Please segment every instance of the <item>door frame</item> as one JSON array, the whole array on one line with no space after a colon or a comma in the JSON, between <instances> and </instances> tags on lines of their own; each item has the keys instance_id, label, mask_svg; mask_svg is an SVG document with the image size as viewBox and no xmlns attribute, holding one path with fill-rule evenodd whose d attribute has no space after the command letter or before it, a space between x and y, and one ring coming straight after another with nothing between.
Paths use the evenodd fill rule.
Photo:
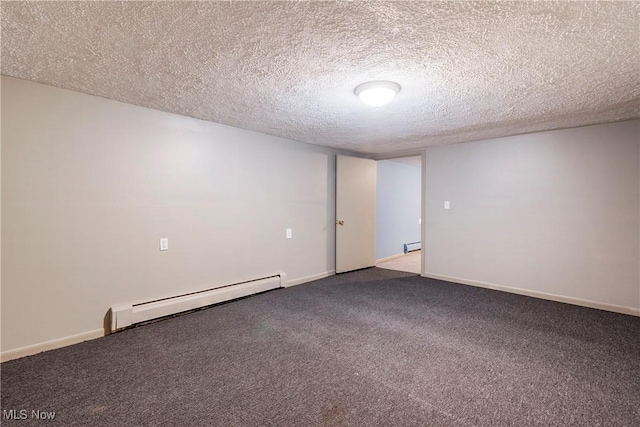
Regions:
<instances>
[{"instance_id":1,"label":"door frame","mask_svg":"<svg viewBox=\"0 0 640 427\"><path fill-rule=\"evenodd\" d=\"M390 160L407 157L414 157L421 156L421 184L420 188L421 210L421 222L420 226L421 234L421 260L420 275L425 278L426 270L425 237L426 239L425 219L427 214L426 209L425 193L426 189L426 149L419 149L421 150L409 151L398 153L384 154L368 157L377 161L386 160Z\"/></svg>"}]
</instances>

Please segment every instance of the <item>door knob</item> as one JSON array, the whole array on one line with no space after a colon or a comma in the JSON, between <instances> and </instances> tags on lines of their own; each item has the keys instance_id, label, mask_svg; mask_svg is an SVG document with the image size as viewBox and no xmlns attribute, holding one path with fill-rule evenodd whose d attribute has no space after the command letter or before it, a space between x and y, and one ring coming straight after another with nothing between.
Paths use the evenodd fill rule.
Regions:
<instances>
[{"instance_id":1,"label":"door knob","mask_svg":"<svg viewBox=\"0 0 640 427\"><path fill-rule=\"evenodd\" d=\"M336 223L337 224L341 226L345 225L344 224L344 220L337 220Z\"/></svg>"}]
</instances>

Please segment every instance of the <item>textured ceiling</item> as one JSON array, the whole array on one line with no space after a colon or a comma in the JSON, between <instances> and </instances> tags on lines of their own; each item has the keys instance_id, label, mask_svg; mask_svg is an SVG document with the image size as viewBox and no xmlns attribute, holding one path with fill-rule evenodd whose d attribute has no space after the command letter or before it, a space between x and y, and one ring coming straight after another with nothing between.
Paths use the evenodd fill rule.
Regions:
<instances>
[{"instance_id":1,"label":"textured ceiling","mask_svg":"<svg viewBox=\"0 0 640 427\"><path fill-rule=\"evenodd\" d=\"M189 2L2 2L2 74L9 75L116 100L303 141L372 154L408 150L429 145L469 141L536 131L629 119L640 117L640 4L630 2ZM376 110L363 105L352 91L359 83L380 79L397 81L403 88L391 104Z\"/></svg>"}]
</instances>

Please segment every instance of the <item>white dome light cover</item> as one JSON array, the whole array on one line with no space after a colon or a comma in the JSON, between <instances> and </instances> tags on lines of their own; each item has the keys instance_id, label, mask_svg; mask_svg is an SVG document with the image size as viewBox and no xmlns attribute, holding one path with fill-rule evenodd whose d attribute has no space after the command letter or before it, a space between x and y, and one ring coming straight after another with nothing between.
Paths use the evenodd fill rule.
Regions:
<instances>
[{"instance_id":1,"label":"white dome light cover","mask_svg":"<svg viewBox=\"0 0 640 427\"><path fill-rule=\"evenodd\" d=\"M373 81L358 85L353 92L366 104L375 107L379 107L390 102L401 89L400 85L394 82L388 81Z\"/></svg>"}]
</instances>

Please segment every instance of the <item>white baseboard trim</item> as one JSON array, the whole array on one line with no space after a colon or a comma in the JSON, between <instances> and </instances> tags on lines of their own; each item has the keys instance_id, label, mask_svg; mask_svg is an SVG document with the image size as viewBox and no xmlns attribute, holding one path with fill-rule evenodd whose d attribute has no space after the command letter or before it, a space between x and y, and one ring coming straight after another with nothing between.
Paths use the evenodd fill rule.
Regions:
<instances>
[{"instance_id":1,"label":"white baseboard trim","mask_svg":"<svg viewBox=\"0 0 640 427\"><path fill-rule=\"evenodd\" d=\"M406 256L407 255L403 253L399 253L401 254L398 254L386 257L380 259L376 259L376 265L380 263L389 261Z\"/></svg>"},{"instance_id":2,"label":"white baseboard trim","mask_svg":"<svg viewBox=\"0 0 640 427\"><path fill-rule=\"evenodd\" d=\"M15 359L36 354L42 352L59 348L98 338L105 336L105 332L103 328L101 328L75 335L61 338L23 347L7 351L0 353L0 362L4 362Z\"/></svg>"},{"instance_id":3,"label":"white baseboard trim","mask_svg":"<svg viewBox=\"0 0 640 427\"><path fill-rule=\"evenodd\" d=\"M456 283L507 292L527 296L558 302L565 303L608 311L636 316L640 317L640 308L628 307L571 297L531 290L506 286L485 282L435 274L427 272L421 275L424 277Z\"/></svg>"},{"instance_id":4,"label":"white baseboard trim","mask_svg":"<svg viewBox=\"0 0 640 427\"><path fill-rule=\"evenodd\" d=\"M332 276L336 274L334 270L325 272L314 275L308 276L302 278L291 280L286 282L285 286L286 288L313 281Z\"/></svg>"}]
</instances>

